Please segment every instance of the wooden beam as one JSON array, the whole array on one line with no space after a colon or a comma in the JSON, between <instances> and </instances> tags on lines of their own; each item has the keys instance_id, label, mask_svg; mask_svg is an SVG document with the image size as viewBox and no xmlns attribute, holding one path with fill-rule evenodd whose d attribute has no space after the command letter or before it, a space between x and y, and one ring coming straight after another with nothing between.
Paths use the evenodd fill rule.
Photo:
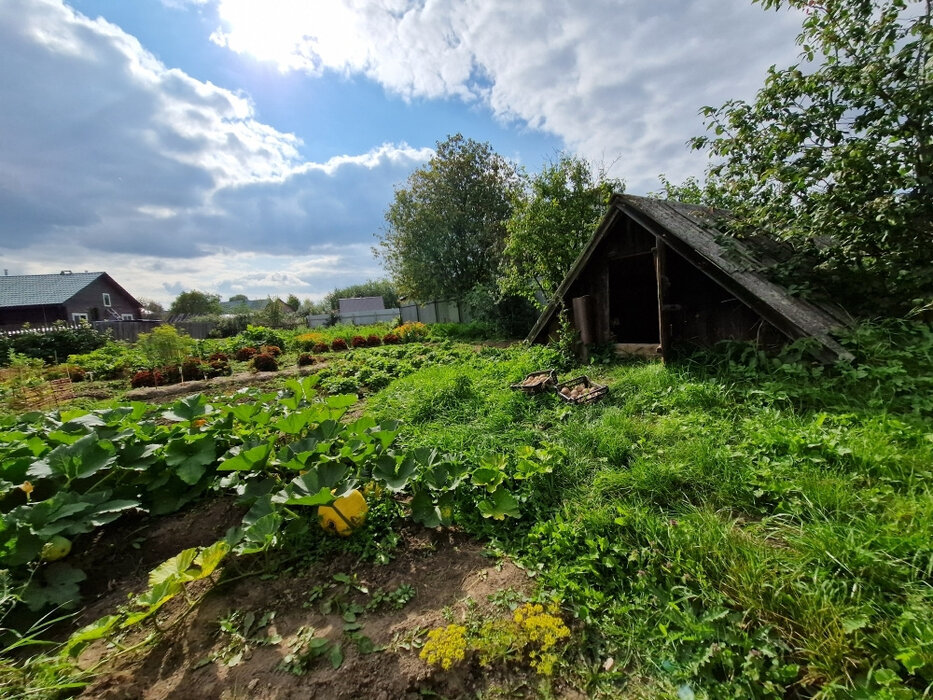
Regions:
<instances>
[{"instance_id":1,"label":"wooden beam","mask_svg":"<svg viewBox=\"0 0 933 700\"><path fill-rule=\"evenodd\" d=\"M656 275L660 354L665 361L669 361L670 343L670 327L665 299L667 282L666 271L666 244L656 235L656 246L654 250Z\"/></svg>"}]
</instances>

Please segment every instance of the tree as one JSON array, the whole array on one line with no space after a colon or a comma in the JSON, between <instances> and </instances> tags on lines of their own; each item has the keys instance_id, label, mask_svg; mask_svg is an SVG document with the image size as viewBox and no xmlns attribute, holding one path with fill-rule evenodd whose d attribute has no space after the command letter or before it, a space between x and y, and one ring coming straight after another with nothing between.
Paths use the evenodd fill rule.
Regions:
<instances>
[{"instance_id":1,"label":"tree","mask_svg":"<svg viewBox=\"0 0 933 700\"><path fill-rule=\"evenodd\" d=\"M164 312L164 308L162 304L152 299L144 298L139 298L139 301L142 308L154 315L160 314Z\"/></svg>"},{"instance_id":2,"label":"tree","mask_svg":"<svg viewBox=\"0 0 933 700\"><path fill-rule=\"evenodd\" d=\"M834 298L846 300L854 311L900 310L933 288L933 109L933 36L930 0L755 0L768 10L786 6L805 10L806 16L798 42L802 48L801 63L784 69L772 68L753 102L731 101L718 108L703 108L711 135L693 139L695 148L708 148L717 161L709 170L737 217L737 233L766 232L789 240L796 247L797 270L819 271L829 283Z\"/></svg>"},{"instance_id":3,"label":"tree","mask_svg":"<svg viewBox=\"0 0 933 700\"><path fill-rule=\"evenodd\" d=\"M540 172L530 179L530 192L514 197L512 214L506 225L508 237L504 252L504 263L499 285L502 292L514 294L544 303L553 295L576 259L591 237L613 193L623 191L622 181L608 178L603 171L594 176L587 161L562 153L556 161L547 162Z\"/></svg>"},{"instance_id":4,"label":"tree","mask_svg":"<svg viewBox=\"0 0 933 700\"><path fill-rule=\"evenodd\" d=\"M394 200L385 214L386 226L375 251L383 260L401 294L421 300L461 298L478 284L494 284L506 233L504 223L511 213L513 196L520 184L513 166L493 151L489 143L480 143L457 134L437 144L436 153L427 165L412 172L405 187L396 189Z\"/></svg>"},{"instance_id":5,"label":"tree","mask_svg":"<svg viewBox=\"0 0 933 700\"><path fill-rule=\"evenodd\" d=\"M385 308L394 308L399 305L398 294L394 286L388 279L378 279L342 288L335 288L332 292L325 296L322 302L324 312L338 309L338 302L340 298L347 298L373 296L382 296Z\"/></svg>"},{"instance_id":6,"label":"tree","mask_svg":"<svg viewBox=\"0 0 933 700\"><path fill-rule=\"evenodd\" d=\"M204 315L221 314L220 300L220 296L215 294L210 294L196 290L182 291L173 302L169 310L171 314Z\"/></svg>"},{"instance_id":7,"label":"tree","mask_svg":"<svg viewBox=\"0 0 933 700\"><path fill-rule=\"evenodd\" d=\"M292 310L296 312L300 308L301 303L298 297L294 294L290 294L287 298L286 303Z\"/></svg>"}]
</instances>

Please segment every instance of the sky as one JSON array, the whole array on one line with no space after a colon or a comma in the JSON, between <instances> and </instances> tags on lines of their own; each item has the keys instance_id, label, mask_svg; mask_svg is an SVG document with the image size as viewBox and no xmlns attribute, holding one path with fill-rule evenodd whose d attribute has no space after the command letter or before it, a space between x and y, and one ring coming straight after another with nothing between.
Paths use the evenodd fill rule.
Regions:
<instances>
[{"instance_id":1,"label":"sky","mask_svg":"<svg viewBox=\"0 0 933 700\"><path fill-rule=\"evenodd\" d=\"M0 0L0 267L12 275L70 271L106 271L133 295L168 303L183 290L197 289L222 296L319 298L337 288L386 276L373 251L395 189L430 159L436 143L455 133L490 143L497 152L532 174L563 151L586 159L626 182L626 192L645 195L658 189L660 173L675 182L704 173L706 156L689 150L687 140L705 132L699 108L754 96L769 66L795 63L801 16L791 11L766 11L744 0L163 0Z\"/></svg>"}]
</instances>

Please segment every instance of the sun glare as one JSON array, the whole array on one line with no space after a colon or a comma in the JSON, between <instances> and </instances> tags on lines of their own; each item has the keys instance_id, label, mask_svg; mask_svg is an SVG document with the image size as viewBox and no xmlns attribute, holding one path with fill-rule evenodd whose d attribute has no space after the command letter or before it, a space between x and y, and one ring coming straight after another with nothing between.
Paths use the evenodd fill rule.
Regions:
<instances>
[{"instance_id":1,"label":"sun glare","mask_svg":"<svg viewBox=\"0 0 933 700\"><path fill-rule=\"evenodd\" d=\"M215 40L235 51L249 54L259 60L275 62L281 70L316 68L321 65L340 65L351 59L355 42L353 15L338 2L306 0L221 0L218 10L224 28L214 35Z\"/></svg>"}]
</instances>

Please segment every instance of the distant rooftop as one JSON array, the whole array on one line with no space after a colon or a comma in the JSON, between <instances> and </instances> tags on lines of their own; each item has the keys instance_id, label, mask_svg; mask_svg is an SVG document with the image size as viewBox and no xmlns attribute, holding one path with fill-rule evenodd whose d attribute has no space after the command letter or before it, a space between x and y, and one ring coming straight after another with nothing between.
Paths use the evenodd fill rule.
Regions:
<instances>
[{"instance_id":1,"label":"distant rooftop","mask_svg":"<svg viewBox=\"0 0 933 700\"><path fill-rule=\"evenodd\" d=\"M0 307L32 306L62 304L105 273L101 272L93 272L73 273L68 270L57 274L21 275L8 275L0 276Z\"/></svg>"}]
</instances>

